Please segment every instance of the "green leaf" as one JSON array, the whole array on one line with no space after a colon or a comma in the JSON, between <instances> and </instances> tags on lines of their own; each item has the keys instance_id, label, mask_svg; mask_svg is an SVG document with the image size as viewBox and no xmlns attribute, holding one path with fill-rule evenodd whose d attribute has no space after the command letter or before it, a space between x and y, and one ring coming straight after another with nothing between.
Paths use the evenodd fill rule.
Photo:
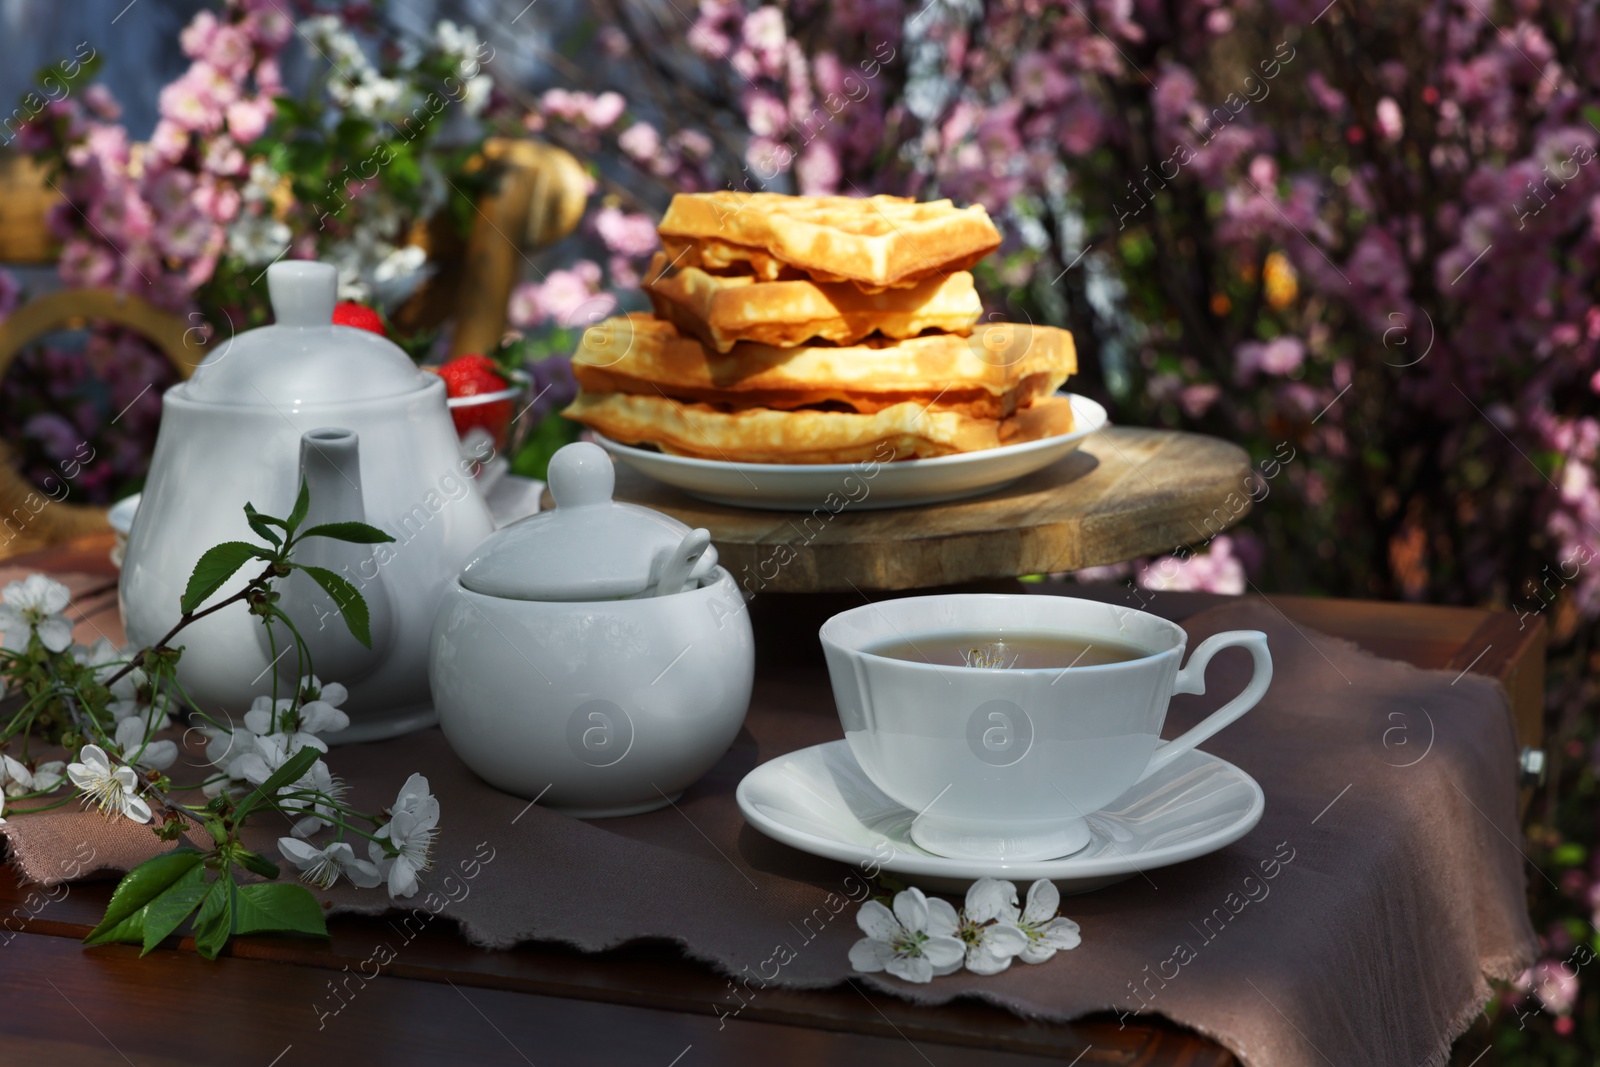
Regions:
<instances>
[{"instance_id":1,"label":"green leaf","mask_svg":"<svg viewBox=\"0 0 1600 1067\"><path fill-rule=\"evenodd\" d=\"M234 920L234 932L238 934L269 932L290 932L322 937L328 936L324 918L319 903L310 891L303 886L291 883L255 883L239 887Z\"/></svg>"},{"instance_id":2,"label":"green leaf","mask_svg":"<svg viewBox=\"0 0 1600 1067\"><path fill-rule=\"evenodd\" d=\"M201 864L192 867L175 883L148 903L142 911L143 928L141 956L147 954L176 929L197 907L210 889L203 880L205 869Z\"/></svg>"},{"instance_id":3,"label":"green leaf","mask_svg":"<svg viewBox=\"0 0 1600 1067\"><path fill-rule=\"evenodd\" d=\"M333 571L324 568L301 564L293 564L310 576L332 597L352 635L365 647L371 649L370 623L367 605L356 587L344 577Z\"/></svg>"},{"instance_id":4,"label":"green leaf","mask_svg":"<svg viewBox=\"0 0 1600 1067\"><path fill-rule=\"evenodd\" d=\"M321 751L308 746L293 755L259 786L244 798L237 807L235 820L240 823L259 805L268 801L283 787L297 781L305 775L315 761L323 755Z\"/></svg>"},{"instance_id":5,"label":"green leaf","mask_svg":"<svg viewBox=\"0 0 1600 1067\"><path fill-rule=\"evenodd\" d=\"M254 873L268 879L275 879L279 877L280 871L276 864L257 853L246 850L241 850L234 854L237 864Z\"/></svg>"},{"instance_id":6,"label":"green leaf","mask_svg":"<svg viewBox=\"0 0 1600 1067\"><path fill-rule=\"evenodd\" d=\"M186 614L194 611L232 577L237 570L252 558L270 558L257 546L238 541L230 541L215 546L205 552L196 564L180 604L181 611Z\"/></svg>"},{"instance_id":7,"label":"green leaf","mask_svg":"<svg viewBox=\"0 0 1600 1067\"><path fill-rule=\"evenodd\" d=\"M224 871L210 886L194 922L193 927L197 952L205 959L214 960L226 943L232 932L234 909L235 884L230 872Z\"/></svg>"},{"instance_id":8,"label":"green leaf","mask_svg":"<svg viewBox=\"0 0 1600 1067\"><path fill-rule=\"evenodd\" d=\"M308 485L302 475L297 499L288 518L286 527L291 537L308 514L310 500Z\"/></svg>"},{"instance_id":9,"label":"green leaf","mask_svg":"<svg viewBox=\"0 0 1600 1067\"><path fill-rule=\"evenodd\" d=\"M269 516L262 515L254 509L253 505L247 502L244 510L249 524L256 533L264 539L269 541L275 546L281 546L282 540L271 528L272 524L281 527L286 525L283 521Z\"/></svg>"},{"instance_id":10,"label":"green leaf","mask_svg":"<svg viewBox=\"0 0 1600 1067\"><path fill-rule=\"evenodd\" d=\"M363 544L373 544L395 542L394 537L377 528L361 522L336 522L316 525L310 528L299 535L299 539L317 536L326 537L345 542Z\"/></svg>"},{"instance_id":11,"label":"green leaf","mask_svg":"<svg viewBox=\"0 0 1600 1067\"><path fill-rule=\"evenodd\" d=\"M153 857L127 873L117 885L101 922L85 939L85 944L92 945L116 941L140 941L143 937L144 925L143 908L181 880L189 871L198 868L203 860L202 853L185 848Z\"/></svg>"}]
</instances>

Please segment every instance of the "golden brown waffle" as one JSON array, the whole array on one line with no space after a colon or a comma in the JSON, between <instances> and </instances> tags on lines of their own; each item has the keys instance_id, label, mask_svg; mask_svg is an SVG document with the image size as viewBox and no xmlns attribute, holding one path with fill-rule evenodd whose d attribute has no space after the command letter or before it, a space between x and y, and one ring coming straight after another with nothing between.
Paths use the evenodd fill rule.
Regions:
<instances>
[{"instance_id":1,"label":"golden brown waffle","mask_svg":"<svg viewBox=\"0 0 1600 1067\"><path fill-rule=\"evenodd\" d=\"M825 281L847 279L867 287L898 286L972 266L1000 245L1002 239L981 204L958 209L948 200L919 202L897 197L792 197L773 193L717 192L675 195L658 228L662 237L758 250Z\"/></svg>"},{"instance_id":2,"label":"golden brown waffle","mask_svg":"<svg viewBox=\"0 0 1600 1067\"><path fill-rule=\"evenodd\" d=\"M988 326L971 338L936 333L896 342L875 339L853 346L813 345L787 349L742 342L725 355L709 351L697 340L646 314L610 318L586 331L572 362L579 385L587 391L657 394L736 407L790 408L829 404L868 414L909 400L988 418L1004 417L1035 399L1053 393L1076 369L1072 337L1067 331L1046 327Z\"/></svg>"},{"instance_id":3,"label":"golden brown waffle","mask_svg":"<svg viewBox=\"0 0 1600 1067\"><path fill-rule=\"evenodd\" d=\"M847 283L820 283L809 280L762 281L751 275L717 275L695 267L671 267L665 253L656 253L643 284L659 316L725 354L740 340L792 347L815 337L845 345L879 332L890 338L910 338L930 329L965 335L983 310L969 271L956 271L907 289L887 289L873 296Z\"/></svg>"},{"instance_id":4,"label":"golden brown waffle","mask_svg":"<svg viewBox=\"0 0 1600 1067\"><path fill-rule=\"evenodd\" d=\"M762 408L728 412L706 404L682 402L659 396L584 392L562 414L618 441L630 444L650 443L669 453L728 461L785 464L812 463L847 463L882 458L887 444L897 459L924 458L984 450L1070 432L1073 422L1070 402L1063 396L1046 397L1004 420L980 419L907 401L871 414L817 410L779 411Z\"/></svg>"}]
</instances>

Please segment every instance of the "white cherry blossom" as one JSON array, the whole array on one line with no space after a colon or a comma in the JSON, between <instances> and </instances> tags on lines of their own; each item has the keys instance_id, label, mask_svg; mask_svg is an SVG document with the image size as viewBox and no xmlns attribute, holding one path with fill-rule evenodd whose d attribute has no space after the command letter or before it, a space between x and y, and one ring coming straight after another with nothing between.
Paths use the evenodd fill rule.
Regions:
<instances>
[{"instance_id":1,"label":"white cherry blossom","mask_svg":"<svg viewBox=\"0 0 1600 1067\"><path fill-rule=\"evenodd\" d=\"M357 857L347 842L336 841L321 849L295 837L279 838L278 847L281 854L300 869L302 881L321 889L330 888L342 875L361 888L375 888L383 880L376 865Z\"/></svg>"},{"instance_id":2,"label":"white cherry blossom","mask_svg":"<svg viewBox=\"0 0 1600 1067\"><path fill-rule=\"evenodd\" d=\"M70 591L68 587L41 574L34 572L21 581L8 583L0 594L0 649L20 653L27 648L30 636L36 634L44 648L53 653L63 652L72 645L72 624L63 613L70 602Z\"/></svg>"},{"instance_id":3,"label":"white cherry blossom","mask_svg":"<svg viewBox=\"0 0 1600 1067\"><path fill-rule=\"evenodd\" d=\"M954 908L941 898L927 898L919 889L912 887L897 893L893 900L893 910L876 901L866 901L857 914L857 924L867 936L853 945L848 956L856 971L871 973L885 971L910 983L926 983L936 976L953 973L962 967L967 948L957 936L958 918Z\"/></svg>"},{"instance_id":4,"label":"white cherry blossom","mask_svg":"<svg viewBox=\"0 0 1600 1067\"><path fill-rule=\"evenodd\" d=\"M137 795L137 776L131 767L119 765L114 767L105 751L95 744L84 745L80 753L80 761L67 765L66 771L73 784L83 793L86 806L93 803L104 815L120 814L136 822L147 823L153 818L148 804Z\"/></svg>"}]
</instances>

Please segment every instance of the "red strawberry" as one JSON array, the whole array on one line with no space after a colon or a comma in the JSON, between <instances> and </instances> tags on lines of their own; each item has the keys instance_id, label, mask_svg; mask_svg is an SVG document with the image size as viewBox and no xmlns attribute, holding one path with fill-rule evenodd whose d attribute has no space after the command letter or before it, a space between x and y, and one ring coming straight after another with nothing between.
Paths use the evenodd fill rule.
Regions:
<instances>
[{"instance_id":1,"label":"red strawberry","mask_svg":"<svg viewBox=\"0 0 1600 1067\"><path fill-rule=\"evenodd\" d=\"M483 355L470 354L456 357L437 371L445 381L449 397L467 397L499 392L509 387L497 371L493 362ZM505 447L513 411L511 399L454 407L451 412L458 434L463 437L474 427L482 427L492 435L497 449Z\"/></svg>"},{"instance_id":2,"label":"red strawberry","mask_svg":"<svg viewBox=\"0 0 1600 1067\"><path fill-rule=\"evenodd\" d=\"M359 303L346 301L336 304L332 320L333 324L367 330L382 336L387 336L381 317L375 310Z\"/></svg>"}]
</instances>

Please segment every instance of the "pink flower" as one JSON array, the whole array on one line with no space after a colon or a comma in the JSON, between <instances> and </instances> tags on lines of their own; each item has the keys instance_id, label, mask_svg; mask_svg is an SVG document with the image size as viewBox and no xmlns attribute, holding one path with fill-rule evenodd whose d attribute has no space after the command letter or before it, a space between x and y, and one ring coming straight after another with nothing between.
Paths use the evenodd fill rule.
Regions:
<instances>
[{"instance_id":1,"label":"pink flower","mask_svg":"<svg viewBox=\"0 0 1600 1067\"><path fill-rule=\"evenodd\" d=\"M507 316L511 325L520 329L528 329L541 325L548 317L539 300L540 287L532 283L520 283L513 290L508 303Z\"/></svg>"},{"instance_id":2,"label":"pink flower","mask_svg":"<svg viewBox=\"0 0 1600 1067\"><path fill-rule=\"evenodd\" d=\"M698 161L709 158L714 148L711 138L703 132L692 129L683 129L669 137L669 145L687 158ZM1600 197L1596 201L1600 204Z\"/></svg>"},{"instance_id":3,"label":"pink flower","mask_svg":"<svg viewBox=\"0 0 1600 1067\"><path fill-rule=\"evenodd\" d=\"M620 255L613 255L608 260L607 269L614 285L619 288L628 289L636 288L640 285L641 277L632 260Z\"/></svg>"},{"instance_id":4,"label":"pink flower","mask_svg":"<svg viewBox=\"0 0 1600 1067\"><path fill-rule=\"evenodd\" d=\"M146 185L145 194L148 201L161 216L170 216L175 214L187 204L195 186L196 179L192 172L174 168L164 170Z\"/></svg>"},{"instance_id":5,"label":"pink flower","mask_svg":"<svg viewBox=\"0 0 1600 1067\"><path fill-rule=\"evenodd\" d=\"M789 118L787 109L779 98L768 92L753 90L746 93L742 102L747 126L754 135L771 138L777 136L788 123Z\"/></svg>"},{"instance_id":6,"label":"pink flower","mask_svg":"<svg viewBox=\"0 0 1600 1067\"><path fill-rule=\"evenodd\" d=\"M741 34L743 43L758 55L769 55L781 52L787 39L787 35L782 10L774 6L763 6L750 13L745 19Z\"/></svg>"},{"instance_id":7,"label":"pink flower","mask_svg":"<svg viewBox=\"0 0 1600 1067\"><path fill-rule=\"evenodd\" d=\"M1018 96L1025 102L1034 106L1044 106L1056 103L1068 96L1073 88L1073 82L1061 69L1060 61L1043 52L1031 51L1026 53L1018 60L1013 73L1013 80Z\"/></svg>"},{"instance_id":8,"label":"pink flower","mask_svg":"<svg viewBox=\"0 0 1600 1067\"><path fill-rule=\"evenodd\" d=\"M630 49L630 45L626 34L616 26L607 25L598 30L597 38L603 51L611 58L621 58L627 55Z\"/></svg>"},{"instance_id":9,"label":"pink flower","mask_svg":"<svg viewBox=\"0 0 1600 1067\"><path fill-rule=\"evenodd\" d=\"M589 261L581 261L571 270L556 270L549 273L545 281L538 289L538 304L555 324L564 327L588 326L599 322L614 311L617 303L613 294L593 292L593 284L598 282L599 266Z\"/></svg>"},{"instance_id":10,"label":"pink flower","mask_svg":"<svg viewBox=\"0 0 1600 1067\"><path fill-rule=\"evenodd\" d=\"M636 122L618 136L618 146L626 154L637 161L646 162L654 158L659 153L661 146L660 136L654 126L645 122Z\"/></svg>"},{"instance_id":11,"label":"pink flower","mask_svg":"<svg viewBox=\"0 0 1600 1067\"><path fill-rule=\"evenodd\" d=\"M264 95L253 98L238 100L228 106L226 116L229 132L239 144L249 144L261 136L276 113L276 106L272 100Z\"/></svg>"},{"instance_id":12,"label":"pink flower","mask_svg":"<svg viewBox=\"0 0 1600 1067\"><path fill-rule=\"evenodd\" d=\"M202 164L206 170L214 174L225 176L235 175L242 171L245 165L245 158L242 151L232 139L226 136L219 136L211 141L207 148Z\"/></svg>"},{"instance_id":13,"label":"pink flower","mask_svg":"<svg viewBox=\"0 0 1600 1067\"><path fill-rule=\"evenodd\" d=\"M121 116L122 110L120 105L107 87L99 83L91 84L84 92L83 101L88 110L97 117L107 122L114 122Z\"/></svg>"},{"instance_id":14,"label":"pink flower","mask_svg":"<svg viewBox=\"0 0 1600 1067\"><path fill-rule=\"evenodd\" d=\"M207 175L193 194L193 205L208 217L219 223L227 224L237 217L241 206L241 195L232 183L215 179Z\"/></svg>"},{"instance_id":15,"label":"pink flower","mask_svg":"<svg viewBox=\"0 0 1600 1067\"><path fill-rule=\"evenodd\" d=\"M1147 589L1178 591L1194 591L1232 595L1242 594L1246 588L1246 577L1242 562L1235 553L1233 539L1223 533L1211 541L1208 551L1195 553L1187 556L1171 555L1154 560L1139 572L1136 579L1140 586Z\"/></svg>"},{"instance_id":16,"label":"pink flower","mask_svg":"<svg viewBox=\"0 0 1600 1067\"><path fill-rule=\"evenodd\" d=\"M249 36L241 27L225 25L217 28L210 36L203 58L218 70L234 77L244 77L254 59L254 51Z\"/></svg>"},{"instance_id":17,"label":"pink flower","mask_svg":"<svg viewBox=\"0 0 1600 1067\"><path fill-rule=\"evenodd\" d=\"M272 98L284 95L284 89L279 62L275 57L265 57L256 65L254 77L261 95Z\"/></svg>"},{"instance_id":18,"label":"pink flower","mask_svg":"<svg viewBox=\"0 0 1600 1067\"><path fill-rule=\"evenodd\" d=\"M1155 76L1155 93L1150 96L1150 106L1154 107L1157 126L1176 126L1189 112L1190 104L1194 104L1199 86L1195 82L1195 75L1189 73L1189 68L1171 64Z\"/></svg>"},{"instance_id":19,"label":"pink flower","mask_svg":"<svg viewBox=\"0 0 1600 1067\"><path fill-rule=\"evenodd\" d=\"M155 221L153 213L134 187L120 184L89 209L89 214L96 227L109 239L121 242L140 241L152 236Z\"/></svg>"},{"instance_id":20,"label":"pink flower","mask_svg":"<svg viewBox=\"0 0 1600 1067\"><path fill-rule=\"evenodd\" d=\"M157 236L164 252L178 259L188 260L199 255L211 240L215 224L197 207L193 207L173 218L166 220Z\"/></svg>"},{"instance_id":21,"label":"pink flower","mask_svg":"<svg viewBox=\"0 0 1600 1067\"><path fill-rule=\"evenodd\" d=\"M222 124L224 104L213 91L209 77L196 76L195 72L202 65L196 64L189 73L162 89L158 97L160 116L180 129L198 132L211 132Z\"/></svg>"},{"instance_id":22,"label":"pink flower","mask_svg":"<svg viewBox=\"0 0 1600 1067\"><path fill-rule=\"evenodd\" d=\"M1221 388L1214 384L1197 384L1183 387L1179 395L1179 405L1187 416L1192 419L1200 419L1221 396Z\"/></svg>"},{"instance_id":23,"label":"pink flower","mask_svg":"<svg viewBox=\"0 0 1600 1067\"><path fill-rule=\"evenodd\" d=\"M647 215L623 213L619 208L607 206L596 212L594 216L595 229L610 251L626 257L639 258L647 255L660 246L654 222Z\"/></svg>"},{"instance_id":24,"label":"pink flower","mask_svg":"<svg viewBox=\"0 0 1600 1067\"><path fill-rule=\"evenodd\" d=\"M1318 105L1331 114L1337 114L1343 111L1347 102L1345 95L1331 86L1319 71L1312 71L1307 78L1306 84L1313 98Z\"/></svg>"},{"instance_id":25,"label":"pink flower","mask_svg":"<svg viewBox=\"0 0 1600 1067\"><path fill-rule=\"evenodd\" d=\"M818 140L812 142L801 154L795 168L796 181L801 194L810 196L831 195L838 193L843 173L837 153L827 141Z\"/></svg>"},{"instance_id":26,"label":"pink flower","mask_svg":"<svg viewBox=\"0 0 1600 1067\"><path fill-rule=\"evenodd\" d=\"M1246 342L1238 346L1236 353L1236 376L1242 385L1259 372L1281 376L1291 374L1302 365L1305 353L1303 344L1297 337L1283 336L1265 343L1255 342Z\"/></svg>"},{"instance_id":27,"label":"pink flower","mask_svg":"<svg viewBox=\"0 0 1600 1067\"><path fill-rule=\"evenodd\" d=\"M202 58L208 50L219 25L218 19L211 11L200 11L180 33L179 42L184 54L195 59Z\"/></svg>"},{"instance_id":28,"label":"pink flower","mask_svg":"<svg viewBox=\"0 0 1600 1067\"><path fill-rule=\"evenodd\" d=\"M1391 143L1398 141L1404 133L1404 122L1400 107L1392 97L1384 96L1376 106L1376 122L1379 133L1387 141Z\"/></svg>"},{"instance_id":29,"label":"pink flower","mask_svg":"<svg viewBox=\"0 0 1600 1067\"><path fill-rule=\"evenodd\" d=\"M626 109L626 100L616 92L606 91L593 98L589 104L585 117L589 125L597 129L607 129L620 118Z\"/></svg>"},{"instance_id":30,"label":"pink flower","mask_svg":"<svg viewBox=\"0 0 1600 1067\"><path fill-rule=\"evenodd\" d=\"M251 12L242 23L245 32L259 44L268 49L277 49L282 47L293 33L293 24L281 8L268 5Z\"/></svg>"},{"instance_id":31,"label":"pink flower","mask_svg":"<svg viewBox=\"0 0 1600 1067\"><path fill-rule=\"evenodd\" d=\"M114 252L104 246L80 239L72 239L64 244L59 261L59 275L70 285L82 287L99 287L108 284L116 273L117 265Z\"/></svg>"},{"instance_id":32,"label":"pink flower","mask_svg":"<svg viewBox=\"0 0 1600 1067\"><path fill-rule=\"evenodd\" d=\"M1570 1013L1577 1000L1579 985L1576 969L1563 961L1545 960L1535 965L1529 976L1533 993L1546 1009L1559 1016L1564 1016Z\"/></svg>"},{"instance_id":33,"label":"pink flower","mask_svg":"<svg viewBox=\"0 0 1600 1067\"><path fill-rule=\"evenodd\" d=\"M1093 103L1085 99L1079 99L1070 104L1062 114L1059 136L1062 147L1070 154L1077 156L1086 155L1099 145L1104 136L1105 129L1101 114Z\"/></svg>"}]
</instances>

